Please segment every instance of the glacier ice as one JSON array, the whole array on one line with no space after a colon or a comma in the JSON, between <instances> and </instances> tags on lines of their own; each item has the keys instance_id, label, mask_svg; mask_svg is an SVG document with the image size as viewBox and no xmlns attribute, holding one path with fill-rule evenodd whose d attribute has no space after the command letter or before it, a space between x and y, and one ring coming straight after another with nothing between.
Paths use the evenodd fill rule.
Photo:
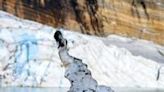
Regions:
<instances>
[{"instance_id":1,"label":"glacier ice","mask_svg":"<svg viewBox=\"0 0 164 92\"><path fill-rule=\"evenodd\" d=\"M82 62L82 60L77 58L70 55L69 56L67 45L67 40L63 37L61 32L60 31L56 31L54 36L56 40L58 43L59 54L61 61L66 69L65 75L65 79L66 78L70 81L71 85L71 86L68 92L113 92L110 87L104 86L99 86L96 80L94 79L93 78L91 74L90 70L88 70L87 65Z\"/></svg>"},{"instance_id":2,"label":"glacier ice","mask_svg":"<svg viewBox=\"0 0 164 92\"><path fill-rule=\"evenodd\" d=\"M68 44L69 54L78 58L82 59L84 63L88 65L88 69L92 72L92 77L97 81L99 85L108 85L112 87L143 87L164 88L164 77L163 58L162 54L157 53L159 49L161 53L163 53L164 47L155 44L151 42L128 38L124 37L116 36L115 37L111 36L104 38L92 36L84 35L76 32L72 32L67 30L61 29L64 37L68 40ZM34 22L26 20L21 19L7 13L0 11L0 59L0 86L14 86L47 87L70 87L70 83L64 76L65 69L62 64L58 55L57 43L53 40L53 35L56 30L54 28ZM157 81L158 73L161 73ZM103 90L104 88L102 87L98 90ZM119 44L121 41L123 44ZM144 49L141 48L144 47Z\"/></svg>"}]
</instances>

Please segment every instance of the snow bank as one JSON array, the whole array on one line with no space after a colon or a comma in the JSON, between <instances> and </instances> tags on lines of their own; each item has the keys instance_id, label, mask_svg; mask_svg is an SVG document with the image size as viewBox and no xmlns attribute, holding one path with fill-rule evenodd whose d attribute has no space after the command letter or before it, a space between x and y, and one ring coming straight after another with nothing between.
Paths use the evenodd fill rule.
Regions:
<instances>
[{"instance_id":1,"label":"snow bank","mask_svg":"<svg viewBox=\"0 0 164 92\"><path fill-rule=\"evenodd\" d=\"M26 20L23 20L1 11L0 14L0 52L0 86L25 86L48 87L69 87L70 85L69 81L64 78L64 69L61 65L61 62L58 55L57 45L53 39L53 35L56 29L37 23ZM163 63L158 63L160 60L164 60L162 54L159 54L157 50L155 52L156 47L159 47L160 52L163 53L163 47L156 45L146 41L144 42L142 41L139 48L137 44L132 47L125 46L126 42L123 46L119 46L116 44L111 44L113 43L122 41L119 36L114 37L100 38L92 36L83 35L79 33L63 30L64 37L68 40L69 53L73 56L83 59L84 63L88 65L89 70L91 70L93 77L97 80L100 85L107 85L119 87L146 87L163 88L164 86L163 74L162 73L164 69L159 67L163 67ZM141 49L141 47L145 47L144 44L148 44L153 50L143 52L147 49ZM157 59L146 57L146 55L152 53L152 54L148 56L155 56L161 58L156 61ZM136 39L138 45L141 40ZM128 44L130 40L124 39ZM135 42L132 38L131 43ZM132 51L132 48L135 48L135 51ZM159 74L159 80L156 79ZM139 53L142 51L142 54ZM133 53L136 52L137 54Z\"/></svg>"}]
</instances>

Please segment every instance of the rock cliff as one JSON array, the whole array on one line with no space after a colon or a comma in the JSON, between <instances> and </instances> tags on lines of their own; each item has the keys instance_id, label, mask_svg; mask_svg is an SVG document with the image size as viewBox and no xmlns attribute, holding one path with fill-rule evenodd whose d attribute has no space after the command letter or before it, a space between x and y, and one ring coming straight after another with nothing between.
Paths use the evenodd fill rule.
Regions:
<instances>
[{"instance_id":1,"label":"rock cliff","mask_svg":"<svg viewBox=\"0 0 164 92\"><path fill-rule=\"evenodd\" d=\"M163 18L164 12L164 1L162 0L0 0L0 9L7 11L25 19L29 19L33 20L46 24L56 27L63 27L69 29L78 31L87 34L92 34L100 36L105 36L111 33L128 36L132 36L144 39L149 40L162 44L164 44L164 16Z\"/></svg>"}]
</instances>

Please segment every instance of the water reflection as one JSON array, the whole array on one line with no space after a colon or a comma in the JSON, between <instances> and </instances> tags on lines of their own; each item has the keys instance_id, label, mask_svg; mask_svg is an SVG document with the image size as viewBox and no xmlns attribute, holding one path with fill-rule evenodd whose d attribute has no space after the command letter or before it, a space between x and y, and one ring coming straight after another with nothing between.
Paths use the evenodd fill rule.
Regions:
<instances>
[{"instance_id":1,"label":"water reflection","mask_svg":"<svg viewBox=\"0 0 164 92\"><path fill-rule=\"evenodd\" d=\"M6 87L4 88L0 88L0 92L67 92L68 88L37 88L23 87Z\"/></svg>"},{"instance_id":2,"label":"water reflection","mask_svg":"<svg viewBox=\"0 0 164 92\"><path fill-rule=\"evenodd\" d=\"M0 92L68 92L66 91L70 88L37 88L23 87L2 87L1 89L0 87ZM116 91L114 92L164 92L164 89L154 89L144 88L146 89L140 88L112 88Z\"/></svg>"},{"instance_id":3,"label":"water reflection","mask_svg":"<svg viewBox=\"0 0 164 92\"><path fill-rule=\"evenodd\" d=\"M159 89L145 88L112 88L116 91L114 92L164 92L164 89Z\"/></svg>"}]
</instances>

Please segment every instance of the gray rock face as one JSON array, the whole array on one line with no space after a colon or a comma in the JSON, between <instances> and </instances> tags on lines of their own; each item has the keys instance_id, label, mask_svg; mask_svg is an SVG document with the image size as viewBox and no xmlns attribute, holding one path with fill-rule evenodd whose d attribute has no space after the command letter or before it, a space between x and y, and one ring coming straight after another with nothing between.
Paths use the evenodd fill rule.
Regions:
<instances>
[{"instance_id":1,"label":"gray rock face","mask_svg":"<svg viewBox=\"0 0 164 92\"><path fill-rule=\"evenodd\" d=\"M63 64L65 67L66 68L65 77L66 78L70 81L71 85L71 86L68 92L113 92L110 87L103 86L99 86L96 80L92 78L91 72L92 71L88 70L87 65L82 62L82 60L74 57L70 56L68 52L66 39L63 38L61 33L60 32L61 31L57 31L55 34L55 36L59 36L59 40L58 38L57 40L58 37L55 37L57 42L59 43L59 54L60 58L63 63ZM58 34L59 32L59 35ZM63 45L60 45L61 44Z\"/></svg>"}]
</instances>

